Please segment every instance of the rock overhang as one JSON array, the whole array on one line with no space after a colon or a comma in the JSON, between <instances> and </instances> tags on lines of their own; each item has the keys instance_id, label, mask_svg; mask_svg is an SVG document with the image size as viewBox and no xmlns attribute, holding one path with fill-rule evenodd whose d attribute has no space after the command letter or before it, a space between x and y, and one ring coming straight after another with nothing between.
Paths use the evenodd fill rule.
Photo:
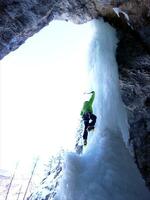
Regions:
<instances>
[{"instance_id":1,"label":"rock overhang","mask_svg":"<svg viewBox=\"0 0 150 200\"><path fill-rule=\"evenodd\" d=\"M0 59L12 51L16 49L25 42L25 40L33 35L45 26L49 24L54 19L58 20L62 20L71 21L75 23L84 23L92 19L99 17L103 17L109 22L116 28L120 30L131 29L137 32L148 47L150 47L150 0L143 0L142 2L138 0L94 0L52 0L1 0L0 5Z\"/></svg>"}]
</instances>

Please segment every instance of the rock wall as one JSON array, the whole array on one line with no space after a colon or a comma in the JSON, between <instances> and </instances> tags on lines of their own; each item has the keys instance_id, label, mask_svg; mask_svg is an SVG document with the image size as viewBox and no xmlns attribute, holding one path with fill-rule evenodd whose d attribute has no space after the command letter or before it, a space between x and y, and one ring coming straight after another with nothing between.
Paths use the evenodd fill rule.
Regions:
<instances>
[{"instance_id":1,"label":"rock wall","mask_svg":"<svg viewBox=\"0 0 150 200\"><path fill-rule=\"evenodd\" d=\"M112 8L117 7L122 10L118 14L123 21L130 24L135 30L137 30L147 45L150 47L150 1L148 0L112 0L49 0L1 0L0 3L0 59L1 59L10 52L14 50L20 46L27 38L31 36L45 26L51 21L55 19L66 20L70 20L76 23L83 23L91 19L95 18L99 16L104 16L110 18L118 17ZM129 23L128 21L124 14L125 12L129 17Z\"/></svg>"},{"instance_id":2,"label":"rock wall","mask_svg":"<svg viewBox=\"0 0 150 200\"><path fill-rule=\"evenodd\" d=\"M119 66L120 82L121 91L123 100L127 108L130 127L130 134L129 143L130 149L135 159L135 161L141 173L146 181L147 186L150 188L150 56L139 36L133 33L126 31L126 33L122 35L117 51L117 58Z\"/></svg>"}]
</instances>

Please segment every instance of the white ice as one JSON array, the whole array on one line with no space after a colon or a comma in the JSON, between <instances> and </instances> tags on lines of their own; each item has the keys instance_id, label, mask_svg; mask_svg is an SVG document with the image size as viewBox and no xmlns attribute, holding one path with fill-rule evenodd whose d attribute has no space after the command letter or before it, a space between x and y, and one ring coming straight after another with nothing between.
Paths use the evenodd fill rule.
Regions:
<instances>
[{"instance_id":1,"label":"white ice","mask_svg":"<svg viewBox=\"0 0 150 200\"><path fill-rule=\"evenodd\" d=\"M118 72L115 54L118 40L117 39L115 30L108 24L103 22L103 20L95 20L88 23L92 28L94 33L93 40L90 46L89 57L89 65L88 69L91 82L91 89L96 91L96 98L94 102L94 112L97 116L97 121L95 131L90 139L84 153L80 156L71 152L66 155L64 166L64 174L58 190L56 200L150 200L150 194L133 160L126 147L128 139L128 126L126 112L120 95L119 86Z\"/></svg>"}]
</instances>

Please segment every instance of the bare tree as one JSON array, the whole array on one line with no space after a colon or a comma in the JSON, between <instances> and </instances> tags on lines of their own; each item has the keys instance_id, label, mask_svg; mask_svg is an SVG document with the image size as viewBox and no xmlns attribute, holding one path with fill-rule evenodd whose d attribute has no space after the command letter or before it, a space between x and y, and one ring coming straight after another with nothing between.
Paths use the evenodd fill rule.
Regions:
<instances>
[{"instance_id":1,"label":"bare tree","mask_svg":"<svg viewBox=\"0 0 150 200\"><path fill-rule=\"evenodd\" d=\"M32 172L31 171L31 175L28 182L25 192L23 199L24 200L25 200L29 187L33 176L38 162L39 160L38 156L37 159L35 161Z\"/></svg>"},{"instance_id":2,"label":"bare tree","mask_svg":"<svg viewBox=\"0 0 150 200\"><path fill-rule=\"evenodd\" d=\"M19 198L21 193L22 187L22 185L21 185L18 192L17 199L15 200L19 200Z\"/></svg>"},{"instance_id":3,"label":"bare tree","mask_svg":"<svg viewBox=\"0 0 150 200\"><path fill-rule=\"evenodd\" d=\"M16 165L15 169L9 184L7 192L5 199L6 200L8 199L8 197L12 184L17 170L19 163L18 161L16 164Z\"/></svg>"}]
</instances>

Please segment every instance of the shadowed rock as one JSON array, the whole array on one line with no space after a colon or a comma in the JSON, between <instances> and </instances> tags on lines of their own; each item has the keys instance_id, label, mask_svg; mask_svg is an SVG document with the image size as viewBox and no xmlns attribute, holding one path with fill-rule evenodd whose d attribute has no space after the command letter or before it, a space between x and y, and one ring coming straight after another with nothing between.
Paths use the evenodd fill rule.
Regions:
<instances>
[{"instance_id":1,"label":"shadowed rock","mask_svg":"<svg viewBox=\"0 0 150 200\"><path fill-rule=\"evenodd\" d=\"M69 20L75 23L84 23L90 20L99 16L104 16L109 20L113 19L114 20L119 17L121 21L126 24L130 24L135 30L137 30L145 42L146 44L150 45L150 34L149 30L150 22L150 4L149 0L137 1L139 0L102 0L98 1L94 0L58 0L1 0L0 3L0 59L1 59L10 52L14 50L20 46L27 38L31 36L37 32L51 21L55 19L65 20ZM114 11L113 7L119 7L118 14ZM125 12L129 17L129 22L124 14ZM119 27L119 23L114 25Z\"/></svg>"}]
</instances>

